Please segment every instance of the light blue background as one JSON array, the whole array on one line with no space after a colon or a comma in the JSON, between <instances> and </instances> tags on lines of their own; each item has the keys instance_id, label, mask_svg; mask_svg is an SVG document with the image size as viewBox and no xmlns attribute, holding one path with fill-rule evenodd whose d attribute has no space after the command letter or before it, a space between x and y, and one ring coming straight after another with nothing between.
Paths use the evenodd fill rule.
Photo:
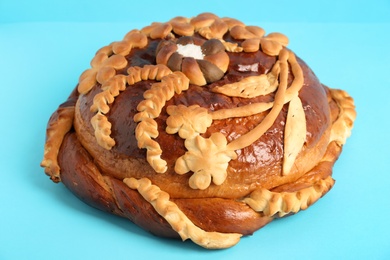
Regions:
<instances>
[{"instance_id":1,"label":"light blue background","mask_svg":"<svg viewBox=\"0 0 390 260\"><path fill-rule=\"evenodd\" d=\"M390 259L390 169L389 134L390 54L388 45L390 41L390 1L371 1L218 1L105 1L99 0L91 1L71 0L58 2L45 0L25 1L0 0L0 222L0 259L126 259L137 258L234 259L285 259ZM54 185L39 166L43 151L46 124L51 114L73 89L81 72L89 67L89 63L97 49L123 37L127 31L145 26L154 21L165 21L177 15L192 16L205 11L236 18L246 23L262 26L267 32L279 31L289 36L291 49L308 63L322 82L332 87L345 89L355 98L358 114L352 136L348 141L334 169L336 184L332 190L314 206L294 216L273 222L250 237L243 238L237 246L227 250L207 251L187 242L175 241L157 238L145 232L126 220L90 208L76 198L61 184Z\"/></svg>"}]
</instances>

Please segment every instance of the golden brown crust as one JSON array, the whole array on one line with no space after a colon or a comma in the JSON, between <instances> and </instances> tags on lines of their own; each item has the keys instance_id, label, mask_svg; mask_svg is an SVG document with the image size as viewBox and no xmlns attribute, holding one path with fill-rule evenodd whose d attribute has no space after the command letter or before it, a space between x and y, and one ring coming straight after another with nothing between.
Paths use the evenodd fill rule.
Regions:
<instances>
[{"instance_id":1,"label":"golden brown crust","mask_svg":"<svg viewBox=\"0 0 390 260\"><path fill-rule=\"evenodd\" d=\"M128 186L121 181L111 177L102 175L101 171L93 164L93 159L81 145L74 133L70 133L65 137L59 158L59 162L62 167L61 175L63 183L74 193L81 199L90 205L104 211L110 212L129 219L138 225L156 235L170 237L177 237L177 233L173 232L171 227L138 192L128 188ZM242 202L215 198L207 199L171 199L191 221L197 226L208 232L237 233L245 235L249 235L272 220L270 217L265 217L260 214L255 212ZM76 162L72 164L66 163L70 160ZM227 226L226 223L232 223Z\"/></svg>"},{"instance_id":2,"label":"golden brown crust","mask_svg":"<svg viewBox=\"0 0 390 260\"><path fill-rule=\"evenodd\" d=\"M332 167L351 131L356 115L352 98L344 91L329 89L321 84L307 65L286 47L289 41L285 35L278 33L266 34L262 27L248 26L232 18L220 18L209 12L192 18L176 17L165 23L154 23L140 30L130 31L123 39L100 49L91 62L91 68L82 73L77 87L67 102L60 106L49 121L44 158L41 164L54 181L61 181L75 194L92 206L127 218L156 235L189 239L206 248L225 248L236 244L242 235L249 235L277 217L293 214L308 207L330 190L333 185Z\"/></svg>"},{"instance_id":3,"label":"golden brown crust","mask_svg":"<svg viewBox=\"0 0 390 260\"><path fill-rule=\"evenodd\" d=\"M153 185L149 179L143 178L139 180L132 178L127 178L122 181L132 189L137 189L139 193L143 196L145 200L152 204L154 208L172 227L180 236L183 240L190 239L197 244L203 247L211 249L226 248L233 246L238 242L242 234L236 233L231 233L209 232L205 231L193 224L193 222L180 210L176 204L170 201L169 194L163 191L157 186Z\"/></svg>"},{"instance_id":4,"label":"golden brown crust","mask_svg":"<svg viewBox=\"0 0 390 260\"><path fill-rule=\"evenodd\" d=\"M341 147L335 142L331 142L321 162L315 168L293 183L283 185L270 191L263 189L255 192L253 196L261 194L267 194L263 197L262 202L273 202L273 204L267 204L263 206L264 215L256 213L238 201L222 199L176 199L172 200L183 213L197 226L209 232L236 233L247 235L252 233L272 220L278 211L280 216L306 208L327 192L333 183L331 177L332 167L341 151ZM63 165L61 174L63 183L83 200L94 207L126 217L150 232L162 236L175 237L175 234L165 220L158 215L145 200L141 199L139 194L129 189L118 180L107 176L103 176L93 163L92 158L81 145L77 139L76 135L73 133L66 137L62 149L67 152L60 152L59 163ZM69 160L76 162L76 164L67 164ZM272 196L276 196L279 198L274 200ZM290 200L283 202L281 198ZM289 201L294 198L297 202ZM244 198L244 202L249 201Z\"/></svg>"}]
</instances>

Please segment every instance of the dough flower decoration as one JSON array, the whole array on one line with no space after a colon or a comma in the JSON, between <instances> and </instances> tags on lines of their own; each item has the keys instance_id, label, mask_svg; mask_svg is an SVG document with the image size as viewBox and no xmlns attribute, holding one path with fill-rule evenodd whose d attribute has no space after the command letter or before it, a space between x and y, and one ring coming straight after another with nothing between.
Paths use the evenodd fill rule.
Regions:
<instances>
[{"instance_id":1,"label":"dough flower decoration","mask_svg":"<svg viewBox=\"0 0 390 260\"><path fill-rule=\"evenodd\" d=\"M190 79L190 83L201 86L220 80L224 75L228 68L229 62L229 57L225 50L225 46L220 40L216 39L205 40L188 36L184 36L177 39L176 41L170 40L161 41L156 51L156 60L157 64L162 64L168 66L173 71L181 71Z\"/></svg>"},{"instance_id":2,"label":"dough flower decoration","mask_svg":"<svg viewBox=\"0 0 390 260\"><path fill-rule=\"evenodd\" d=\"M170 116L167 120L167 125L166 132L169 134L173 134L178 133L180 137L184 139L191 138L201 133L206 133L207 129L212 123L212 117L205 108L195 105L189 107L182 105L177 106L170 106L167 108L167 112Z\"/></svg>"},{"instance_id":3,"label":"dough flower decoration","mask_svg":"<svg viewBox=\"0 0 390 260\"><path fill-rule=\"evenodd\" d=\"M283 47L287 46L289 42L288 37L283 34L275 32L264 36L265 32L261 27L255 26L250 26L236 25L230 29L230 33L233 38L239 40L243 40L241 45L244 52L255 52L261 50L265 53L271 56L277 56L283 48Z\"/></svg>"},{"instance_id":4,"label":"dough flower decoration","mask_svg":"<svg viewBox=\"0 0 390 260\"><path fill-rule=\"evenodd\" d=\"M229 161L237 157L236 153L232 150L227 150L227 141L224 135L220 133L214 133L207 139L200 136L201 133L205 133L207 129L213 122L211 114L205 108L195 105L188 107L182 105L177 106L169 106L166 112L170 115L167 120L167 133L172 134L178 133L181 138L185 139L185 145L187 152L176 161L175 170L176 174L184 174L192 171L193 173L189 180L189 186L194 189L199 189L203 190L209 187L212 179L214 184L221 185L225 180L227 176L227 169Z\"/></svg>"},{"instance_id":5,"label":"dough flower decoration","mask_svg":"<svg viewBox=\"0 0 390 260\"><path fill-rule=\"evenodd\" d=\"M203 190L209 187L212 179L214 184L221 185L225 180L227 176L227 170L229 161L237 158L237 154L233 150L229 150L227 146L227 141L225 137L222 133L216 132L211 135L210 138L204 138L199 135L185 140L185 146L188 151L182 156L177 159L175 166L176 173L180 174L184 174L192 170L193 174L189 180L189 184L192 189L199 189Z\"/></svg>"}]
</instances>

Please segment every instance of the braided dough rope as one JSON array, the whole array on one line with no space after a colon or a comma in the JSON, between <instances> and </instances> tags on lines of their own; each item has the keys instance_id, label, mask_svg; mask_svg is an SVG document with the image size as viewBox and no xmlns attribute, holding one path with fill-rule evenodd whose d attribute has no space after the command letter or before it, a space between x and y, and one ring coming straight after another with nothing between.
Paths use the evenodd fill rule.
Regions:
<instances>
[{"instance_id":1,"label":"braided dough rope","mask_svg":"<svg viewBox=\"0 0 390 260\"><path fill-rule=\"evenodd\" d=\"M60 176L60 167L58 163L58 154L62 143L65 136L69 131L72 127L73 123L75 109L74 104L72 106L62 107L58 108L53 114L50 119L48 125L46 133L46 140L44 148L44 155L40 165L44 168L46 174L55 182L61 181Z\"/></svg>"},{"instance_id":2,"label":"braided dough rope","mask_svg":"<svg viewBox=\"0 0 390 260\"><path fill-rule=\"evenodd\" d=\"M158 134L157 124L154 119L159 116L160 113L166 102L172 98L175 93L179 94L183 91L188 89L189 85L189 79L181 72L175 72L163 77L159 83L154 83L151 89L144 93L144 97L145 99L138 104L137 109L140 112L134 115L134 122L139 122L136 128L135 132L138 143L138 148L147 148L147 160L154 170L159 173L164 173L167 169L167 162L161 158L162 151L159 144L151 138L156 138Z\"/></svg>"},{"instance_id":3,"label":"braided dough rope","mask_svg":"<svg viewBox=\"0 0 390 260\"><path fill-rule=\"evenodd\" d=\"M291 213L296 213L301 210L305 210L311 205L319 199L333 187L335 181L334 181L330 175L324 179L319 180L310 187L294 192L273 192L266 189L258 189L252 192L249 197L243 199L243 202L247 203L252 209L258 212L261 212L267 216L273 216L277 214L281 217Z\"/></svg>"},{"instance_id":4,"label":"braided dough rope","mask_svg":"<svg viewBox=\"0 0 390 260\"><path fill-rule=\"evenodd\" d=\"M111 131L111 124L107 118L104 114L109 113L109 108L108 104L113 103L116 96L118 96L120 92L126 89L126 76L122 75L117 75L112 78L103 84L101 88L103 91L94 96L93 104L89 110L96 113L91 119L91 123L95 131L94 132L96 139L97 143L102 147L108 150L112 148L115 144L115 140L110 137Z\"/></svg>"},{"instance_id":5,"label":"braided dough rope","mask_svg":"<svg viewBox=\"0 0 390 260\"><path fill-rule=\"evenodd\" d=\"M212 249L230 248L239 242L241 234L231 233L230 234L215 232L207 232L194 225L192 221L179 209L177 205L169 200L169 194L163 191L157 186L152 184L150 180L146 178L143 178L138 180L134 178L125 178L123 181L129 188L138 190L139 193L143 196L145 200L149 202L160 215L165 218L175 231L179 234L183 241L187 239L191 239L195 243L205 248Z\"/></svg>"},{"instance_id":6,"label":"braided dough rope","mask_svg":"<svg viewBox=\"0 0 390 260\"><path fill-rule=\"evenodd\" d=\"M133 30L126 35L122 41L113 43L100 49L92 60L91 63L91 68L83 72L80 77L79 80L78 90L80 94L85 94L89 92L97 83L103 84L110 79L116 75L116 70L125 68L128 63L125 57L128 53L129 54L132 48L144 48L148 44L148 40L145 34L137 30Z\"/></svg>"},{"instance_id":7,"label":"braided dough rope","mask_svg":"<svg viewBox=\"0 0 390 260\"><path fill-rule=\"evenodd\" d=\"M132 85L142 80L161 80L163 77L172 73L170 69L163 65L147 65L142 68L138 67L130 67L128 70L128 76L122 75L116 75L101 85L102 92L95 95L90 111L96 113L91 119L91 123L95 131L95 136L97 141L100 146L108 150L110 150L115 144L115 140L110 137L111 131L111 124L105 115L109 112L110 107L107 105L114 102L116 96L126 89L126 83Z\"/></svg>"},{"instance_id":8,"label":"braided dough rope","mask_svg":"<svg viewBox=\"0 0 390 260\"><path fill-rule=\"evenodd\" d=\"M353 99L348 95L348 93L342 90L334 89L330 91L332 97L337 103L340 109L340 113L337 119L332 128L330 139L336 141L340 145L345 144L346 140L351 134L352 127L356 116L356 112Z\"/></svg>"}]
</instances>

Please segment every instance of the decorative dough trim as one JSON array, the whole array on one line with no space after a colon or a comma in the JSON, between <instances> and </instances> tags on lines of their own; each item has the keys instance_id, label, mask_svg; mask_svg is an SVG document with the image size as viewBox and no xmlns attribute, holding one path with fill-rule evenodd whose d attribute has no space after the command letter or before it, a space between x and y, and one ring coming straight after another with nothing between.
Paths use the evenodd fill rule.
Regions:
<instances>
[{"instance_id":1,"label":"decorative dough trim","mask_svg":"<svg viewBox=\"0 0 390 260\"><path fill-rule=\"evenodd\" d=\"M131 85L142 80L160 80L173 72L163 65L147 65L142 68L138 67L130 67L128 70L128 76L122 75L116 75L106 82L101 86L102 92L96 94L93 100L93 104L89 110L96 113L91 119L91 123L95 131L95 136L98 144L109 151L115 144L115 140L110 137L111 131L111 124L105 115L109 112L110 107L107 105L113 103L116 96L126 89L126 83Z\"/></svg>"},{"instance_id":2,"label":"decorative dough trim","mask_svg":"<svg viewBox=\"0 0 390 260\"><path fill-rule=\"evenodd\" d=\"M127 65L127 61L125 57L121 55L114 55L110 56L106 53L102 52L98 52L95 56L91 62L91 68L83 72L79 79L78 92L81 94L85 94L89 92L98 82L102 84L109 80L116 74L116 70L125 68Z\"/></svg>"},{"instance_id":3,"label":"decorative dough trim","mask_svg":"<svg viewBox=\"0 0 390 260\"><path fill-rule=\"evenodd\" d=\"M167 106L167 112L170 116L167 118L166 122L167 126L166 131L169 134L173 134L178 133L181 138L186 139L195 137L201 133L206 133L207 129L212 123L212 118L207 109L197 105L193 105L189 107L182 105L177 106Z\"/></svg>"},{"instance_id":4,"label":"decorative dough trim","mask_svg":"<svg viewBox=\"0 0 390 260\"><path fill-rule=\"evenodd\" d=\"M259 96L266 95L273 92L277 89L278 85L278 77L280 73L280 63L281 62L277 61L270 72L266 74L262 74L257 76L253 76L247 77L237 82L213 88L212 91L218 93L233 97L251 98Z\"/></svg>"},{"instance_id":5,"label":"decorative dough trim","mask_svg":"<svg viewBox=\"0 0 390 260\"><path fill-rule=\"evenodd\" d=\"M309 187L295 192L274 192L264 189L258 189L252 192L248 197L242 200L256 211L261 212L268 216L272 216L278 213L280 217L290 213L296 213L300 210L304 210L320 198L331 189L335 181L330 175L327 178L319 180ZM329 89L333 99L338 105L340 110L338 118L333 124L331 131L331 135L329 143L333 142L340 147L345 144L346 138L350 136L354 121L356 117L356 113L353 100L346 91L335 89ZM333 160L333 156L327 152L319 163Z\"/></svg>"},{"instance_id":6,"label":"decorative dough trim","mask_svg":"<svg viewBox=\"0 0 390 260\"><path fill-rule=\"evenodd\" d=\"M197 31L201 28L208 27L212 25L214 23L215 19L219 19L219 17L212 13L202 13L197 16L191 19L190 23L194 26L195 30L196 31Z\"/></svg>"},{"instance_id":7,"label":"decorative dough trim","mask_svg":"<svg viewBox=\"0 0 390 260\"><path fill-rule=\"evenodd\" d=\"M190 188L203 190L209 187L212 181L214 184L219 185L223 183L227 176L227 170L229 161L238 157L234 151L247 147L257 140L272 126L283 107L285 103L293 100L289 114L290 119L284 134L289 137L285 148L286 154L284 158L284 167L283 174L288 174L291 169L297 155L302 148L306 137L306 121L302 105L298 96L298 92L303 85L298 83L303 82L301 68L297 65L295 57L288 49L283 49L279 55L279 59L272 70L274 74L278 73L272 77L276 79L280 76L280 81L271 110L266 116L264 120L251 131L227 144L226 138L220 133L213 133L209 140L197 135L187 137L184 144L188 151L182 156L177 159L175 166L175 172L179 174L184 174L192 170L193 173L189 181ZM288 66L288 61L290 61L290 65L293 69L294 79L292 83L292 90L290 90L289 99L286 98L289 71ZM199 120L195 117L188 117L188 113L181 114L196 124ZM262 106L251 106L256 109L263 109L269 106L269 102ZM291 130L299 126L300 133L296 133L297 129ZM240 108L242 112L247 113L253 111L242 111L246 108ZM223 115L217 111L219 118ZM248 116L252 114L244 114L244 116ZM238 91L242 92L243 88ZM225 90L229 90L227 86Z\"/></svg>"},{"instance_id":8,"label":"decorative dough trim","mask_svg":"<svg viewBox=\"0 0 390 260\"><path fill-rule=\"evenodd\" d=\"M138 82L145 80L152 80L161 81L162 78L170 74L172 74L172 72L167 66L160 64L156 64L158 65L146 65L142 68L137 66L131 67L127 70L128 75L127 78L127 82L129 85L133 85Z\"/></svg>"},{"instance_id":9,"label":"decorative dough trim","mask_svg":"<svg viewBox=\"0 0 390 260\"><path fill-rule=\"evenodd\" d=\"M236 53L241 52L243 51L243 47L239 46L237 43L227 42L225 41L221 41L225 47L225 49L226 51Z\"/></svg>"},{"instance_id":10,"label":"decorative dough trim","mask_svg":"<svg viewBox=\"0 0 390 260\"><path fill-rule=\"evenodd\" d=\"M301 190L294 192L273 192L266 189L258 189L252 192L249 197L242 200L246 203L257 212L261 212L267 216L273 216L277 214L281 217L291 213L296 213L301 210L305 210L311 205L319 199L332 188L335 182L330 175L327 178L319 180L310 187L301 189Z\"/></svg>"},{"instance_id":11,"label":"decorative dough trim","mask_svg":"<svg viewBox=\"0 0 390 260\"><path fill-rule=\"evenodd\" d=\"M133 48L143 48L147 46L148 42L147 36L140 31L138 30L133 30L128 33L125 36L123 40L118 42L114 42L112 45L112 49L114 53L120 55L124 56L128 55Z\"/></svg>"},{"instance_id":12,"label":"decorative dough trim","mask_svg":"<svg viewBox=\"0 0 390 260\"><path fill-rule=\"evenodd\" d=\"M194 33L194 29L195 29L193 25L189 23L189 19L184 17L177 17L170 20L170 25L171 23L173 32L179 35L186 36L192 36Z\"/></svg>"},{"instance_id":13,"label":"decorative dough trim","mask_svg":"<svg viewBox=\"0 0 390 260\"><path fill-rule=\"evenodd\" d=\"M225 48L221 41L216 39L212 39L204 41L191 37L181 37L175 42L172 40L166 41L162 41L157 48L156 55L156 63L166 65L173 71L181 71L190 79L190 83L202 86L216 81L222 78L227 70L229 63L229 57L225 51ZM181 53L182 48L183 49L195 51L199 51L200 55L191 55L191 53Z\"/></svg>"},{"instance_id":14,"label":"decorative dough trim","mask_svg":"<svg viewBox=\"0 0 390 260\"><path fill-rule=\"evenodd\" d=\"M215 111L211 112L213 120L223 119L235 117L243 117L252 115L260 113L265 111L271 108L274 104L274 102L270 102L266 103L253 103L243 106L234 108L226 109L222 109ZM296 60L294 53L289 52L288 59L294 79L290 87L286 91L284 100L284 104L290 102L292 98L298 94L303 85L303 74L301 68Z\"/></svg>"},{"instance_id":15,"label":"decorative dough trim","mask_svg":"<svg viewBox=\"0 0 390 260\"><path fill-rule=\"evenodd\" d=\"M172 25L168 23L163 23L155 22L150 25L150 26L145 27L140 31L145 34L152 39L162 39L168 37L173 38L171 31L172 31Z\"/></svg>"},{"instance_id":16,"label":"decorative dough trim","mask_svg":"<svg viewBox=\"0 0 390 260\"><path fill-rule=\"evenodd\" d=\"M348 93L342 90L334 89L330 89L330 93L333 99L335 100L339 107L340 111L339 115L337 119L334 123L332 127L331 132L330 141L336 141L340 145L345 144L347 138L351 135L351 131L356 117L356 112L354 102L352 98L350 97Z\"/></svg>"},{"instance_id":17,"label":"decorative dough trim","mask_svg":"<svg viewBox=\"0 0 390 260\"><path fill-rule=\"evenodd\" d=\"M289 103L289 106L286 121L284 135L284 151L282 171L284 176L289 174L298 155L300 151L301 151L306 140L306 123L305 112L303 108L302 103L300 99L297 94Z\"/></svg>"},{"instance_id":18,"label":"decorative dough trim","mask_svg":"<svg viewBox=\"0 0 390 260\"><path fill-rule=\"evenodd\" d=\"M70 130L72 128L75 110L75 106L70 106L68 107L61 107L57 109L55 113L50 118L46 132L46 140L44 148L44 155L40 165L44 168L45 173L55 182L60 182L60 167L58 163L58 154L62 143L65 136Z\"/></svg>"},{"instance_id":19,"label":"decorative dough trim","mask_svg":"<svg viewBox=\"0 0 390 260\"><path fill-rule=\"evenodd\" d=\"M204 138L199 135L185 140L185 146L188 151L182 156L177 159L175 166L175 172L179 174L184 174L192 170L193 173L189 180L189 184L192 189L199 189L203 190L209 187L212 181L215 185L221 185L225 180L227 176L227 169L229 161L237 158L237 154L227 146L227 141L225 137L222 133L216 132L211 135L210 138Z\"/></svg>"},{"instance_id":20,"label":"decorative dough trim","mask_svg":"<svg viewBox=\"0 0 390 260\"><path fill-rule=\"evenodd\" d=\"M91 124L94 129L94 133L96 140L99 145L107 150L109 150L115 145L115 141L114 139L110 137L111 131L111 124L108 120L107 117L100 112L97 112L91 119Z\"/></svg>"},{"instance_id":21,"label":"decorative dough trim","mask_svg":"<svg viewBox=\"0 0 390 260\"><path fill-rule=\"evenodd\" d=\"M218 120L237 117L245 117L251 115L257 114L268 110L268 109L272 108L273 104L273 102L269 102L267 103L253 103L246 105L238 107L226 109L222 109L211 112L212 119L214 120Z\"/></svg>"},{"instance_id":22,"label":"decorative dough trim","mask_svg":"<svg viewBox=\"0 0 390 260\"><path fill-rule=\"evenodd\" d=\"M229 29L228 24L227 24L221 19L215 19L213 23L209 26L199 28L198 33L202 36L207 39L222 39L225 34Z\"/></svg>"},{"instance_id":23,"label":"decorative dough trim","mask_svg":"<svg viewBox=\"0 0 390 260\"><path fill-rule=\"evenodd\" d=\"M157 137L158 133L157 124L154 120L154 118L158 117L166 102L172 98L175 93L179 94L183 91L188 89L189 85L189 79L181 72L175 72L163 77L159 83L154 83L150 89L144 93L144 100L140 102L136 109L140 112L134 115L134 122L139 122L136 128L135 132L138 143L138 148L147 148L147 160L154 170L159 173L164 173L167 169L167 162L160 158L162 151L158 143L152 139Z\"/></svg>"},{"instance_id":24,"label":"decorative dough trim","mask_svg":"<svg viewBox=\"0 0 390 260\"><path fill-rule=\"evenodd\" d=\"M262 28L255 26L250 26L236 25L230 29L230 33L233 38L240 40L244 40L242 43L242 50L246 52L252 52L257 51L261 48L263 52L271 56L277 56L283 48L288 45L288 37L280 33L271 33L264 37L265 32Z\"/></svg>"},{"instance_id":25,"label":"decorative dough trim","mask_svg":"<svg viewBox=\"0 0 390 260\"><path fill-rule=\"evenodd\" d=\"M237 150L241 149L250 145L262 136L272 125L276 119L283 107L284 103L287 86L288 70L287 60L289 56L290 52L285 49L279 54L280 68L280 83L276 93L274 101L271 110L267 115L262 122L251 131L244 135L234 140L228 144L228 148L232 150Z\"/></svg>"},{"instance_id":26,"label":"decorative dough trim","mask_svg":"<svg viewBox=\"0 0 390 260\"><path fill-rule=\"evenodd\" d=\"M213 112L208 116L205 109L169 107L167 111L172 115L168 118L166 131L171 134L179 132L179 136L185 139L185 144L187 151L184 155L177 159L175 166L175 173L184 174L192 170L193 174L188 182L192 189L206 189L212 182L217 185L223 184L227 176L227 169L229 161L237 157L235 151L249 146L259 138L271 127L285 103L290 102L292 98L297 97L299 91L303 84L303 76L302 71L295 58L294 54L286 49L282 49L279 55L279 59L272 69L268 76L263 76L277 82L277 78L280 78L280 83L276 93L274 102L259 104L252 104L243 107ZM145 100L141 101L136 109L140 112L133 117L136 122L140 122L136 129L136 137L138 141L138 148L147 148L147 160L156 172L163 173L168 169L165 161L161 159L162 150L158 143L152 139L158 136L157 123L152 119L158 117L167 100L171 99L175 92L164 89L166 77L162 77L162 83L155 83L151 90L146 91L144 95ZM221 134L214 134L208 140L198 135L209 126L210 119L218 119L237 116L233 112L241 116L248 116L265 111L272 108L263 121L251 131L227 144L226 138ZM190 116L195 110L206 116L208 124L199 124L204 127L194 131L193 125L199 123L201 117ZM289 160L295 159L296 155L286 157L286 166L283 174L288 174L292 164ZM287 81L289 70L288 62L294 76L291 86L287 89ZM140 69L134 69L137 76L134 81L142 80ZM245 92L245 87L251 87L251 84L247 85L244 78L244 86L239 88L239 92ZM210 162L210 158L219 157L219 163ZM264 94L268 93L272 90L262 90ZM233 86L229 85L224 90L228 90ZM237 95L233 90L233 95ZM160 91L159 95L156 91Z\"/></svg>"},{"instance_id":27,"label":"decorative dough trim","mask_svg":"<svg viewBox=\"0 0 390 260\"><path fill-rule=\"evenodd\" d=\"M257 51L261 48L268 55L278 56L278 60L268 74L245 78L239 82L215 88L214 91L230 96L251 98L276 91L274 102L247 105L242 107L211 112L201 112L208 117L207 124L201 124L201 128L195 130L193 125L186 123L178 127L177 115L170 115L166 132L171 133L178 133L185 141L188 152L177 160L175 168L179 175L189 171L195 172L190 179L191 187L203 189L207 188L211 181L218 185L226 179L226 170L230 160L236 158L235 150L249 146L264 134L274 122L284 104L290 102L298 93L303 84L303 73L293 53L284 48L288 43L288 38L282 34L272 33L265 36L265 30L256 26L246 26L234 19L221 19L211 13L205 13L191 19L177 17L166 23L155 23L142 29L129 32L122 42L116 42L98 52L91 63L92 67L79 78L84 84L79 84L79 90L85 93L97 82L102 83L102 92L95 96L91 111L96 113L91 122L94 128L97 141L103 148L110 149L116 142L110 137L111 125L105 115L117 95L126 88L124 77L119 78L115 76L117 69L122 67L124 56L134 47L145 47L148 42L147 37L164 39L157 48L156 59L158 66L148 65L142 68L136 67L128 68L127 84L131 85L142 80L154 79L162 82L152 84L152 88L144 93L144 99L137 107L138 112L133 118L137 122L136 135L139 148L147 148L147 160L156 171L161 173L167 170L166 162L161 159L162 150L154 139L158 136L157 124L153 119L158 117L166 103L173 95L187 89L190 83L201 85L221 79L228 67L229 59L225 51ZM248 116L268 110L270 111L262 122L251 131L227 144L226 138L222 143L222 135L208 139L198 136L210 125L212 120L238 116ZM201 148L205 143L219 148L214 152L224 158L214 173L193 167L190 161L201 156L203 161L207 161L206 149ZM187 58L178 52L178 45L196 44L202 47L204 59ZM291 156L285 156L284 169L283 174L288 174L297 152ZM196 32L211 40L206 41L188 36L181 37L175 41L172 29L176 34L191 35ZM229 31L233 38L243 41L241 46L235 43L226 42L221 38ZM288 62L294 77L291 87L287 88ZM181 80L172 75L172 70L180 70L184 73ZM181 121L188 117L188 111L181 116ZM214 139L218 141L222 146L214 144ZM189 82L181 85L184 79ZM192 116L191 120L200 121ZM175 110L185 111L181 108ZM287 127L286 134L290 132Z\"/></svg>"},{"instance_id":28,"label":"decorative dough trim","mask_svg":"<svg viewBox=\"0 0 390 260\"><path fill-rule=\"evenodd\" d=\"M143 178L138 180L134 178L125 178L123 181L126 185L132 189L136 189L154 208L172 227L180 236L183 240L190 239L195 243L205 248L212 249L219 249L232 247L240 241L241 234L231 233L207 232L194 225L192 221L183 213L175 203L169 200L170 199L169 194L163 191L157 186L152 184L150 180L146 178Z\"/></svg>"}]
</instances>

